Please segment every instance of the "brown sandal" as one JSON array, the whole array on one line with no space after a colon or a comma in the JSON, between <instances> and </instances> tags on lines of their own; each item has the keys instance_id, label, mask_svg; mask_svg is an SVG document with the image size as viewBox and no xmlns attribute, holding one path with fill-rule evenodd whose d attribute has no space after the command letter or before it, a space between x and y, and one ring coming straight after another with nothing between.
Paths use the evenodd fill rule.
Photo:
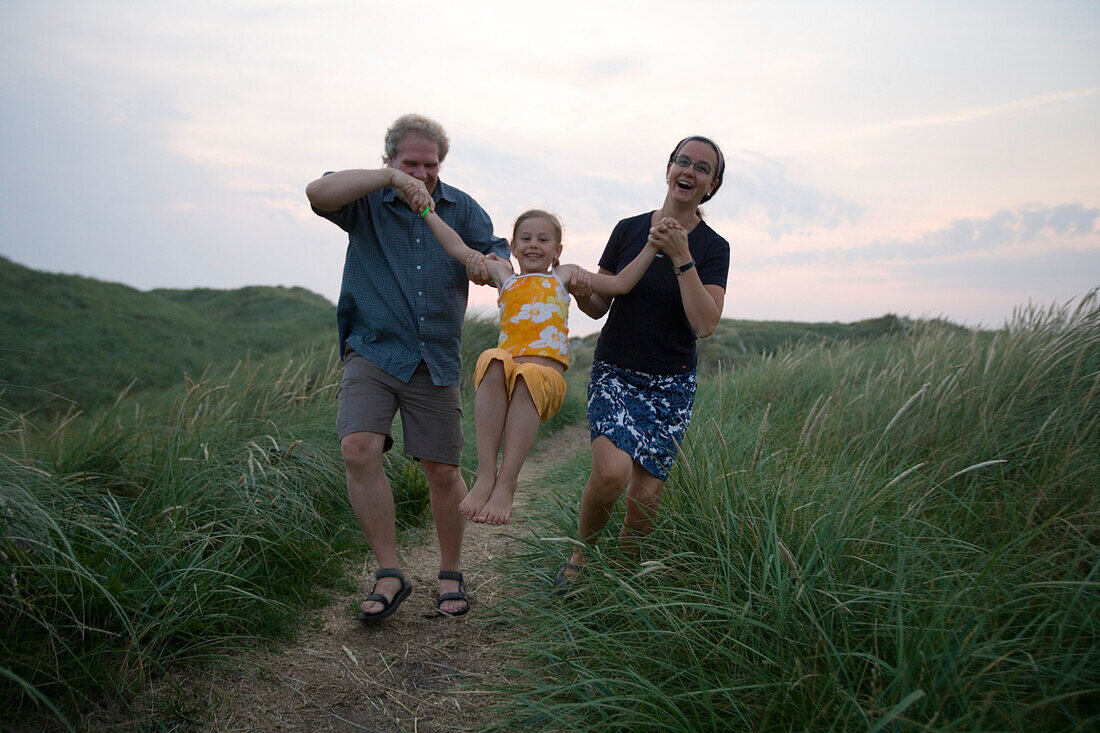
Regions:
<instances>
[{"instance_id":1,"label":"brown sandal","mask_svg":"<svg viewBox=\"0 0 1100 733\"><path fill-rule=\"evenodd\" d=\"M380 568L375 573L376 582L375 587L377 587L377 580L386 577L398 578L401 582L401 587L392 599L387 599L382 593L372 592L363 602L378 602L384 605L382 610L373 614L361 611L359 615L359 620L364 622L377 621L392 615L403 601L409 596L413 588L412 584L406 580L400 570L395 568Z\"/></svg>"},{"instance_id":2,"label":"brown sandal","mask_svg":"<svg viewBox=\"0 0 1100 733\"><path fill-rule=\"evenodd\" d=\"M454 580L459 582L459 590L456 592L445 593L438 596L437 601L437 607L441 614L449 616L460 616L466 613L470 610L470 602L467 595L463 580L463 576L461 572L453 571L440 571L438 574L438 580ZM449 612L442 611L440 607L445 601L460 600L465 602L466 606L459 611Z\"/></svg>"}]
</instances>

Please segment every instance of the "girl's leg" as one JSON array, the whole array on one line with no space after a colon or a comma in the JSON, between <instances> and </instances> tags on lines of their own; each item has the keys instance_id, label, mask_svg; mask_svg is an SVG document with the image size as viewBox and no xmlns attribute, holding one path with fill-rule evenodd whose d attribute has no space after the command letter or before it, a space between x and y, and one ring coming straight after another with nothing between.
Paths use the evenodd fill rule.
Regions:
<instances>
[{"instance_id":1,"label":"girl's leg","mask_svg":"<svg viewBox=\"0 0 1100 733\"><path fill-rule=\"evenodd\" d=\"M503 364L494 358L488 366L475 393L475 429L478 459L477 473L473 488L459 505L459 514L472 521L488 500L493 490L497 473L497 460L509 404L506 381Z\"/></svg>"},{"instance_id":2,"label":"girl's leg","mask_svg":"<svg viewBox=\"0 0 1100 733\"><path fill-rule=\"evenodd\" d=\"M611 515L612 507L627 486L631 478L634 462L630 455L620 450L606 436L599 436L591 443L592 467L589 479L582 492L579 516L578 533L581 540L589 544L594 544L596 534L605 527ZM585 561L582 547L575 547L569 561L572 565L583 566ZM566 568L564 574L568 579L577 571Z\"/></svg>"},{"instance_id":3,"label":"girl's leg","mask_svg":"<svg viewBox=\"0 0 1100 733\"><path fill-rule=\"evenodd\" d=\"M500 466L491 495L473 521L495 525L506 524L509 520L520 471L535 440L540 422L540 417L524 378L520 375L515 382L504 425L503 436L503 453Z\"/></svg>"},{"instance_id":4,"label":"girl's leg","mask_svg":"<svg viewBox=\"0 0 1100 733\"><path fill-rule=\"evenodd\" d=\"M621 547L630 554L636 556L638 551L638 541L651 533L665 482L651 474L639 465L635 463L627 495L624 521L619 538Z\"/></svg>"}]
</instances>

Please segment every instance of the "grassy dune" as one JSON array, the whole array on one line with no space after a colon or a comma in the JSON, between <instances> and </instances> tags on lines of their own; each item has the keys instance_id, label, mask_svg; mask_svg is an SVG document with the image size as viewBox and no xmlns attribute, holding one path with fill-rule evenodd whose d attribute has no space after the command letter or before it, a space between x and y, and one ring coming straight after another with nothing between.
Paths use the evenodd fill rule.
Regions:
<instances>
[{"instance_id":1,"label":"grassy dune","mask_svg":"<svg viewBox=\"0 0 1100 733\"><path fill-rule=\"evenodd\" d=\"M137 391L176 388L186 375L195 380L208 371L221 380L244 357L280 364L307 347L328 348L335 342L335 307L320 296L300 288L251 287L228 291L199 289L140 291L127 286L76 276L37 272L0 257L0 399L9 409L33 413L38 417L92 409L111 403L125 387Z\"/></svg>"},{"instance_id":2,"label":"grassy dune","mask_svg":"<svg viewBox=\"0 0 1100 733\"><path fill-rule=\"evenodd\" d=\"M640 559L623 557L613 541L601 543L569 598L549 595L549 582L569 545L589 456L567 457L549 480L556 497L526 513L541 522L526 551L504 563L521 595L496 611L522 641L511 650L520 662L496 697L502 727L568 730L836 729L1084 730L1100 723L1100 552L1100 309L1093 294L1077 310L1023 311L1002 331L977 334L942 323L906 324L891 316L859 324L725 324L701 352L703 374L693 428L669 483L660 520ZM57 360L37 360L40 381L21 392L9 368L0 405L0 727L43 715L79 727L82 707L106 701L149 715L142 691L167 669L216 663L260 639L289 634L328 588L342 584L345 560L367 551L347 505L334 423L339 363L331 349L331 308L307 294L279 289L139 292L109 284L22 271L2 260L0 279L64 304L64 312L37 314L6 298L5 369L24 351L55 349ZM396 448L386 458L402 524L419 525L426 515L427 490L421 471ZM583 419L590 339L577 343L566 406L542 434ZM496 339L492 321L471 320L464 334L465 432L473 436L470 373L476 355ZM102 332L61 338L47 329L83 311ZM66 411L32 395L87 379ZM135 365L160 367L104 402L105 385L130 383ZM188 721L186 711L153 711L159 721ZM463 468L471 476L476 448L469 438ZM180 333L202 349L186 351Z\"/></svg>"},{"instance_id":3,"label":"grassy dune","mask_svg":"<svg viewBox=\"0 0 1100 733\"><path fill-rule=\"evenodd\" d=\"M689 441L667 487L660 521L638 561L624 556L610 537L601 542L568 598L549 596L548 585L574 534L577 497L587 475L586 456L559 469L557 501L530 515L549 517L526 553L508 561L523 594L501 616L523 635L511 684L499 691L502 726L564 730L1085 730L1100 721L1100 308L1094 293L1077 310L1020 311L1009 326L989 336L920 323L903 335L846 346L798 346L702 383Z\"/></svg>"}]
</instances>

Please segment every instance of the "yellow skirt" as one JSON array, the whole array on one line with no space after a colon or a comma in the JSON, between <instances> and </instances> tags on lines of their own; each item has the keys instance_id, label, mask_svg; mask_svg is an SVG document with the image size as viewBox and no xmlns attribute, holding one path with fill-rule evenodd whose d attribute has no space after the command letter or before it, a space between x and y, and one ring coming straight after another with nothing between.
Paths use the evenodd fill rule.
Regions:
<instances>
[{"instance_id":1,"label":"yellow skirt","mask_svg":"<svg viewBox=\"0 0 1100 733\"><path fill-rule=\"evenodd\" d=\"M491 348L483 352L479 357L475 370L475 389L479 386L489 365L495 359L500 361L504 369L509 401L512 397L517 377L522 376L540 417L541 422L547 421L560 410L566 391L566 383L561 373L548 366L527 362L516 362L508 352L498 348Z\"/></svg>"}]
</instances>

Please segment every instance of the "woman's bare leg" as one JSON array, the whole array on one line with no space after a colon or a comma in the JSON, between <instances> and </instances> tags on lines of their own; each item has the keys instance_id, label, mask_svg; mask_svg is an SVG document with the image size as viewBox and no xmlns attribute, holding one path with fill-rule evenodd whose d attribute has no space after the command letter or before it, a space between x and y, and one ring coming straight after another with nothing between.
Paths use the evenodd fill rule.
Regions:
<instances>
[{"instance_id":1,"label":"woman's bare leg","mask_svg":"<svg viewBox=\"0 0 1100 733\"><path fill-rule=\"evenodd\" d=\"M653 521L656 516L665 482L651 474L635 462L630 483L627 489L627 493L624 522L619 535L621 549L635 557L638 552L638 541L653 531Z\"/></svg>"},{"instance_id":2,"label":"woman's bare leg","mask_svg":"<svg viewBox=\"0 0 1100 733\"><path fill-rule=\"evenodd\" d=\"M590 476L582 492L578 525L578 535L583 542L593 544L597 533L605 527L610 518L614 504L626 488L631 478L634 464L632 457L619 449L606 436L598 436L591 444L592 464ZM583 566L585 561L583 548L576 546L569 560L572 565ZM577 571L566 568L565 577L570 577Z\"/></svg>"}]
</instances>

